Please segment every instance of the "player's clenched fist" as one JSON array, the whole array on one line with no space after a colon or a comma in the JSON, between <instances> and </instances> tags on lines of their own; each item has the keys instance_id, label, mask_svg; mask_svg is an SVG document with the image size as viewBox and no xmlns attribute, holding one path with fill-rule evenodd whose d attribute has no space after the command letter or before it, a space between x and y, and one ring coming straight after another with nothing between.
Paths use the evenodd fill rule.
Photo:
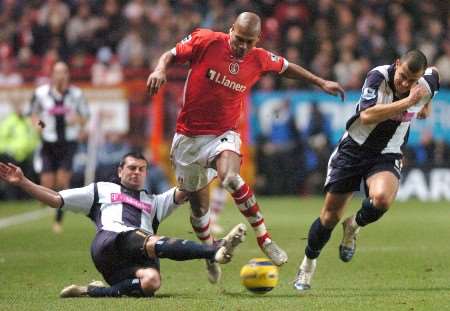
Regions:
<instances>
[{"instance_id":1,"label":"player's clenched fist","mask_svg":"<svg viewBox=\"0 0 450 311\"><path fill-rule=\"evenodd\" d=\"M418 84L414 86L413 86L410 91L409 96L408 96L412 104L416 104L420 99L429 94L428 90L423 86Z\"/></svg>"}]
</instances>

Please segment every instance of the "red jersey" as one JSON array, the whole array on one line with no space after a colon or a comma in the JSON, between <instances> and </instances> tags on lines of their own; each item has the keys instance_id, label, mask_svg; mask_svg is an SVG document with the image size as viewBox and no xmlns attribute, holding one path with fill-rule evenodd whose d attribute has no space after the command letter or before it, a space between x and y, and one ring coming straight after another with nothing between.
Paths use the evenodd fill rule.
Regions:
<instances>
[{"instance_id":1,"label":"red jersey","mask_svg":"<svg viewBox=\"0 0 450 311\"><path fill-rule=\"evenodd\" d=\"M181 63L190 62L190 69L185 84L183 105L177 119L176 132L187 136L206 135L219 135L229 130L237 129L242 106L252 86L258 81L262 74L273 71L281 74L287 67L287 61L283 58L275 55L262 48L254 48L241 59L233 57L229 41L231 36L224 33L203 29L198 29L176 45L172 52L175 56L175 61Z\"/></svg>"}]
</instances>

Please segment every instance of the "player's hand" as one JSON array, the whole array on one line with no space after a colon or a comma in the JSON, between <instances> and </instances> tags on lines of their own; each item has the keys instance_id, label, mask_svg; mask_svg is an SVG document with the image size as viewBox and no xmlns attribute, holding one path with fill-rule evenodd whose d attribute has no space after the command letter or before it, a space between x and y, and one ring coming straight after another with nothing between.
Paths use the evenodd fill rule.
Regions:
<instances>
[{"instance_id":1,"label":"player's hand","mask_svg":"<svg viewBox=\"0 0 450 311\"><path fill-rule=\"evenodd\" d=\"M424 119L428 118L431 114L431 101L430 101L424 105L421 110L417 113L416 118L419 119Z\"/></svg>"},{"instance_id":2,"label":"player's hand","mask_svg":"<svg viewBox=\"0 0 450 311\"><path fill-rule=\"evenodd\" d=\"M147 80L147 89L150 95L151 96L155 95L163 84L165 83L167 79L166 77L166 73L158 70L159 71L155 71L150 74Z\"/></svg>"},{"instance_id":3,"label":"player's hand","mask_svg":"<svg viewBox=\"0 0 450 311\"><path fill-rule=\"evenodd\" d=\"M17 166L11 163L5 164L7 163L0 162L0 179L5 181L6 182L16 186L17 185L24 179L24 175L20 167Z\"/></svg>"},{"instance_id":4,"label":"player's hand","mask_svg":"<svg viewBox=\"0 0 450 311\"><path fill-rule=\"evenodd\" d=\"M411 88L408 98L410 100L411 106L415 105L421 98L429 94L428 90L423 86L418 84L417 84Z\"/></svg>"},{"instance_id":5,"label":"player's hand","mask_svg":"<svg viewBox=\"0 0 450 311\"><path fill-rule=\"evenodd\" d=\"M341 98L341 101L344 101L345 97L345 92L341 85L339 83L332 81L330 81L326 80L322 86L321 85L322 90L329 94L333 95L338 96Z\"/></svg>"}]
</instances>

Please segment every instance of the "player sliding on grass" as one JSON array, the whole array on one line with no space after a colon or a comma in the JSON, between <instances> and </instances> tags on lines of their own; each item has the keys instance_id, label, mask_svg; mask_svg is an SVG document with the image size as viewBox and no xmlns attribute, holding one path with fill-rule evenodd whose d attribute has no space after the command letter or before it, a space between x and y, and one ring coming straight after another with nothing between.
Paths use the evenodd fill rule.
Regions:
<instances>
[{"instance_id":1,"label":"player sliding on grass","mask_svg":"<svg viewBox=\"0 0 450 311\"><path fill-rule=\"evenodd\" d=\"M439 75L435 68L427 68L427 61L423 53L417 50L412 50L399 59L394 64L376 67L368 73L355 114L348 120L345 133L336 149L330 157L325 186L325 202L319 217L311 225L304 257L299 269L294 285L297 290L302 291L310 289L310 282L316 267L317 258L330 237L333 229L342 217L347 202L351 199L353 192L359 190L361 181L364 181L366 196L356 214L346 219L343 223L344 234L339 249L340 259L345 262L350 261L355 253L355 241L360 228L378 220L389 208L395 198L399 185L402 156L401 148L407 141L411 119L415 118L426 118L430 112L431 99L439 88Z\"/></svg>"},{"instance_id":2,"label":"player sliding on grass","mask_svg":"<svg viewBox=\"0 0 450 311\"><path fill-rule=\"evenodd\" d=\"M330 94L344 96L344 91L338 83L320 78L301 67L263 49L255 47L261 36L261 21L258 15L250 12L244 12L238 16L227 34L204 29L198 29L181 41L171 50L166 52L161 56L155 69L148 78L147 83L150 94L154 95L166 81L166 71L170 63L189 63L190 70L186 80L183 104L177 120L176 131L172 144L171 155L180 188L188 192L192 211L191 224L199 239L208 245L213 243L209 225L210 221L208 184L217 176L224 187L232 196L241 213L245 216L255 232L258 245L274 264L279 266L287 262L287 254L272 240L252 190L240 176L241 156L240 152L241 140L237 130L242 108L252 87L264 73L275 72L286 78L306 80ZM216 263L207 262L209 280L214 284L220 277L220 269Z\"/></svg>"},{"instance_id":3,"label":"player sliding on grass","mask_svg":"<svg viewBox=\"0 0 450 311\"><path fill-rule=\"evenodd\" d=\"M159 289L161 282L159 267L159 258L167 258L175 260L206 259L223 264L228 263L236 246L243 241L246 231L245 224L236 225L224 238L214 245L205 245L191 241L165 237L156 235L159 224L181 203L187 200L186 193L174 187L161 195L150 195L143 189L148 163L140 153L131 153L124 156L118 170L119 184L108 182L93 183L85 187L65 190L57 192L34 183L24 176L22 170L17 166L0 162L0 179L19 187L38 200L52 207L86 214L96 224L97 232L91 247L91 255L97 269L111 286L107 287L101 281L96 281L86 286L70 285L61 291L60 297L114 297L123 296L150 297Z\"/></svg>"}]
</instances>

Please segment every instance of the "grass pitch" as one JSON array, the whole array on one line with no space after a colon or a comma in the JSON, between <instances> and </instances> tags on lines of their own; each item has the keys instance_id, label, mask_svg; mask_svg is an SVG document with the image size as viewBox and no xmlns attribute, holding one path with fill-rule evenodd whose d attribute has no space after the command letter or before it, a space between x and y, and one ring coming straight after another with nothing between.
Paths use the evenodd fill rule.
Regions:
<instances>
[{"instance_id":1,"label":"grass pitch","mask_svg":"<svg viewBox=\"0 0 450 311\"><path fill-rule=\"evenodd\" d=\"M247 239L237 251L232 263L223 267L223 279L219 285L210 285L207 279L203 261L177 262L161 260L162 288L154 299L121 298L117 299L58 299L59 290L71 283L85 284L94 279L101 279L90 259L89 247L95 231L94 227L86 217L70 213L66 213L63 235L54 235L51 231L52 216L20 225L0 229L0 310L230 310L407 310L450 310L450 238L449 203L422 203L415 201L404 203L395 203L392 209L380 221L365 228L360 233L356 255L351 263L343 263L338 258L338 247L342 234L341 225L337 227L330 241L319 259L312 290L301 296L293 290L292 283L305 246L309 226L318 215L322 202L321 198L304 199L290 197L259 198L265 218L275 241L288 251L290 261L281 268L279 284L272 292L261 296L250 293L240 285L239 270L250 258L263 256L256 244L253 232L249 232ZM185 205L160 226L159 234L191 239L195 239L188 222L189 206ZM38 203L0 203L0 218L40 208ZM244 219L230 202L221 218L221 224L228 229ZM357 211L360 200L356 197L346 211L346 215Z\"/></svg>"}]
</instances>

